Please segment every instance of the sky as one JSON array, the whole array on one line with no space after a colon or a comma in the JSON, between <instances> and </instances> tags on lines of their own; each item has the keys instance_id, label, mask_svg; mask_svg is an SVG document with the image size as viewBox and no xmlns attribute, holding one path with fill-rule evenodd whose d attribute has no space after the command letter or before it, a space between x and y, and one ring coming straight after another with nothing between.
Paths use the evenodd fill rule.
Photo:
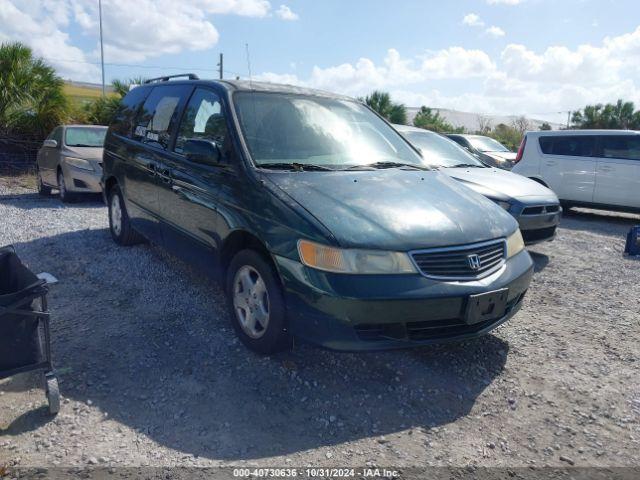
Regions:
<instances>
[{"instance_id":1,"label":"sky","mask_svg":"<svg viewBox=\"0 0 640 480\"><path fill-rule=\"evenodd\" d=\"M423 105L487 114L514 114L561 122L566 121L567 111L582 108L586 104L614 102L619 98L634 101L640 109L640 5L637 0L465 0L448 1L406 0L265 0L102 0L106 81L189 72L197 73L201 78L216 78L219 53L224 53L225 78L248 78L250 68L253 79L307 86L354 96L362 96L376 89L390 92L393 99L413 108ZM62 78L100 83L100 53L97 0L0 0L0 41L22 41L56 68Z\"/></svg>"}]
</instances>

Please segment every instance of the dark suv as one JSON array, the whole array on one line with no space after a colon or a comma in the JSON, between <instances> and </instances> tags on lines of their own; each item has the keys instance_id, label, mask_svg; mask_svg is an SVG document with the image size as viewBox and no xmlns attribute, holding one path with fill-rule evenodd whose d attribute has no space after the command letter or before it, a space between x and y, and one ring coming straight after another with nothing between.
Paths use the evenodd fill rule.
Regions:
<instances>
[{"instance_id":1,"label":"dark suv","mask_svg":"<svg viewBox=\"0 0 640 480\"><path fill-rule=\"evenodd\" d=\"M485 334L517 312L534 271L516 221L495 203L424 164L418 152L376 113L350 98L293 87L237 81L201 81L191 74L189 80L158 79L130 90L105 138L103 183L112 236L118 244L129 245L147 238L222 279L227 293L233 325L244 344L257 351L266 353L288 348L294 337L339 350L365 350L413 346Z\"/></svg>"}]
</instances>

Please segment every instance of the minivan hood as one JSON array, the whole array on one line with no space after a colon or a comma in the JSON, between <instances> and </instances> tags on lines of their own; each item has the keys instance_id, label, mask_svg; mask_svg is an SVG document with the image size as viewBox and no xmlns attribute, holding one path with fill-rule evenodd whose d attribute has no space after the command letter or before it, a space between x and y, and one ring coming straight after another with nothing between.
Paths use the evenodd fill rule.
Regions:
<instances>
[{"instance_id":1,"label":"minivan hood","mask_svg":"<svg viewBox=\"0 0 640 480\"><path fill-rule=\"evenodd\" d=\"M491 192L495 192L494 198L500 199L504 196L516 199L522 199L526 197L532 197L547 198L549 202L558 202L558 198L553 191L535 181L517 174L504 170L496 168L445 168L441 171L454 178L463 182L475 190L485 195L492 196Z\"/></svg>"},{"instance_id":2,"label":"minivan hood","mask_svg":"<svg viewBox=\"0 0 640 480\"><path fill-rule=\"evenodd\" d=\"M74 156L82 159L91 160L102 162L103 152L103 147L65 147L63 154L70 156Z\"/></svg>"},{"instance_id":3,"label":"minivan hood","mask_svg":"<svg viewBox=\"0 0 640 480\"><path fill-rule=\"evenodd\" d=\"M342 247L380 249L402 251L432 247L466 244L494 239L507 236L516 230L517 224L513 218L494 203L440 172L390 169L371 171L337 172L271 172L264 175L297 202L328 229Z\"/></svg>"}]
</instances>

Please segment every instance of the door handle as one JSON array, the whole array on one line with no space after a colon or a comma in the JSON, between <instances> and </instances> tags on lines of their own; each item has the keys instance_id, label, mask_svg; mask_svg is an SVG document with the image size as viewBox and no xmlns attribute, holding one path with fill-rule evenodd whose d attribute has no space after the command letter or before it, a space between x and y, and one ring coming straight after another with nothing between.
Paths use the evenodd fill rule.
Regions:
<instances>
[{"instance_id":1,"label":"door handle","mask_svg":"<svg viewBox=\"0 0 640 480\"><path fill-rule=\"evenodd\" d=\"M546 161L546 165L549 166L554 166L558 163L554 161Z\"/></svg>"},{"instance_id":2,"label":"door handle","mask_svg":"<svg viewBox=\"0 0 640 480\"><path fill-rule=\"evenodd\" d=\"M170 173L171 173L169 169L164 169L160 170L156 170L158 174L161 178L162 182L167 183L165 184L170 184L172 181Z\"/></svg>"}]
</instances>

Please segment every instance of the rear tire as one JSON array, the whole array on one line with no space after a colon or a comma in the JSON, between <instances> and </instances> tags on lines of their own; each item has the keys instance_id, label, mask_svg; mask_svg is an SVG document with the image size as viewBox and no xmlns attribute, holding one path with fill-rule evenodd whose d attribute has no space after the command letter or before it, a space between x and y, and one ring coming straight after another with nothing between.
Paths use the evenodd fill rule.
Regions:
<instances>
[{"instance_id":1,"label":"rear tire","mask_svg":"<svg viewBox=\"0 0 640 480\"><path fill-rule=\"evenodd\" d=\"M261 254L254 250L242 250L234 256L227 271L226 289L232 324L239 338L246 347L260 354L269 354L292 349L292 339L286 320L286 310L281 286L274 268Z\"/></svg>"},{"instance_id":2,"label":"rear tire","mask_svg":"<svg viewBox=\"0 0 640 480\"><path fill-rule=\"evenodd\" d=\"M41 175L40 171L38 168L36 173L37 177L37 184L39 196L40 195L45 197L50 196L52 188L45 185L44 184Z\"/></svg>"},{"instance_id":3,"label":"rear tire","mask_svg":"<svg viewBox=\"0 0 640 480\"><path fill-rule=\"evenodd\" d=\"M131 224L119 186L113 186L109 192L108 197L108 210L110 231L113 239L118 245L127 246L138 244L144 242L144 237L134 230Z\"/></svg>"}]
</instances>

